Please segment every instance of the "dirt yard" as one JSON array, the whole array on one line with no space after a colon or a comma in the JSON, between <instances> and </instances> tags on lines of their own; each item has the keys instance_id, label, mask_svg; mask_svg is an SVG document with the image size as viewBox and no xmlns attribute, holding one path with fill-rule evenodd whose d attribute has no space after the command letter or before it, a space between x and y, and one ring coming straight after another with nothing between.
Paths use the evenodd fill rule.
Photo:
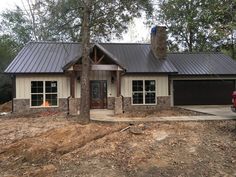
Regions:
<instances>
[{"instance_id":1,"label":"dirt yard","mask_svg":"<svg viewBox=\"0 0 236 177\"><path fill-rule=\"evenodd\" d=\"M36 117L0 118L0 176L9 177L35 177L63 177L67 176L90 177L136 177L177 176L181 177L192 176L226 176L236 176L236 121L184 122L156 123L147 123L134 125L124 131L128 124L110 124L92 123L88 125L80 125L74 120L55 115L51 116ZM135 130L139 130L136 135Z\"/></svg>"}]
</instances>

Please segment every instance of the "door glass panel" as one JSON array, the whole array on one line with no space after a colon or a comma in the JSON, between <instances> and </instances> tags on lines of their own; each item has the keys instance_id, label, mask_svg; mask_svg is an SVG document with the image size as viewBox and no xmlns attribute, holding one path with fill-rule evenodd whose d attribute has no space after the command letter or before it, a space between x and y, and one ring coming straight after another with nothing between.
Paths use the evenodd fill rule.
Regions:
<instances>
[{"instance_id":1,"label":"door glass panel","mask_svg":"<svg viewBox=\"0 0 236 177\"><path fill-rule=\"evenodd\" d=\"M92 98L95 99L100 99L101 95L100 94L100 83L99 82L95 82L93 83L92 84Z\"/></svg>"}]
</instances>

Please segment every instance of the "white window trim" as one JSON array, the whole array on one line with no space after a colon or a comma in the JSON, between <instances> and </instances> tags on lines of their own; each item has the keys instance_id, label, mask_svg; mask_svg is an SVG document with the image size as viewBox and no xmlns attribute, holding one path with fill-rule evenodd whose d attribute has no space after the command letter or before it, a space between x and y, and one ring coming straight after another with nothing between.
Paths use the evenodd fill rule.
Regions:
<instances>
[{"instance_id":1,"label":"white window trim","mask_svg":"<svg viewBox=\"0 0 236 177\"><path fill-rule=\"evenodd\" d=\"M43 93L31 93L31 85L30 88L30 108L54 108L59 107L59 103L58 90L58 81L56 80L31 80L30 83L35 81L36 82L43 82ZM46 99L46 94L57 94L57 105L53 106L32 106L32 95L36 95L39 94L43 94L43 103ZM56 81L57 83L57 92L53 93L46 93L46 82L48 81L52 81L50 82Z\"/></svg>"},{"instance_id":2,"label":"white window trim","mask_svg":"<svg viewBox=\"0 0 236 177\"><path fill-rule=\"evenodd\" d=\"M157 83L156 79L134 79L132 80L131 81L131 93L132 91L131 96L131 105L144 106L148 105L152 106L153 105L157 105ZM139 93L143 93L143 104L134 104L133 101L133 93ZM145 103L145 94L146 92L149 93L155 93L155 103ZM149 91L145 91L145 81L153 81L151 80L155 81L155 91ZM143 81L143 91L135 91L133 92L133 81Z\"/></svg>"}]
</instances>

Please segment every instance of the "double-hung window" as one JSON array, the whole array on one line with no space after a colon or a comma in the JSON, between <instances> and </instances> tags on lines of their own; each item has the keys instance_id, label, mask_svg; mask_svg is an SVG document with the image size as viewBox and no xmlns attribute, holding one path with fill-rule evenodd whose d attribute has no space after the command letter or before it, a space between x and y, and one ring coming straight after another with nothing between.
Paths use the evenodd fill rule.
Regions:
<instances>
[{"instance_id":1,"label":"double-hung window","mask_svg":"<svg viewBox=\"0 0 236 177\"><path fill-rule=\"evenodd\" d=\"M156 84L155 80L133 80L132 83L132 98L133 104L156 104Z\"/></svg>"},{"instance_id":2,"label":"double-hung window","mask_svg":"<svg viewBox=\"0 0 236 177\"><path fill-rule=\"evenodd\" d=\"M34 107L49 107L58 106L58 100L57 85L57 81L31 81L31 106Z\"/></svg>"}]
</instances>

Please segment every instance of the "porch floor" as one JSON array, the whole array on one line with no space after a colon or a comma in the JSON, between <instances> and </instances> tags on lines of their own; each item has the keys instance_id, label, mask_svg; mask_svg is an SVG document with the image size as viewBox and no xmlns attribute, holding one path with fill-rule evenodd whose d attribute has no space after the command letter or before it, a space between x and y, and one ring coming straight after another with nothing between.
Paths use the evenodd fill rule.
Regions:
<instances>
[{"instance_id":1,"label":"porch floor","mask_svg":"<svg viewBox=\"0 0 236 177\"><path fill-rule=\"evenodd\" d=\"M103 119L107 120L105 119L110 120L113 116L114 118L114 110L102 109L91 109L90 112L90 116L92 120L105 120Z\"/></svg>"}]
</instances>

